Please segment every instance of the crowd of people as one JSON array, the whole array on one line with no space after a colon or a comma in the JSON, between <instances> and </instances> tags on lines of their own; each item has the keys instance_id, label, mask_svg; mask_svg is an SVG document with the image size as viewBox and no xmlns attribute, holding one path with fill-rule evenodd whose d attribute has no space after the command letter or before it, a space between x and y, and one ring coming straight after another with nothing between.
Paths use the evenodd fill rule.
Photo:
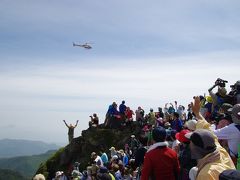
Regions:
<instances>
[{"instance_id":1,"label":"crowd of people","mask_svg":"<svg viewBox=\"0 0 240 180\"><path fill-rule=\"evenodd\" d=\"M115 101L109 106L104 124L105 127L114 128L121 128L125 126L132 126L133 120L133 115L135 115L136 121L142 130L140 134L133 134L130 139L122 149L116 150L114 146L110 148L108 152L101 152L98 154L92 151L90 164L82 173L78 169L74 169L75 175L73 179L90 179L115 180L128 179L126 180L137 179L145 180L152 179L176 179L180 180L223 179L233 178L240 179L240 172L235 169L240 169L238 162L238 151L240 148L240 80L231 86L231 90L228 94L225 87L227 82L221 79L217 79L213 86L209 90L209 95L196 96L186 109L184 105L179 105L175 100L174 104L166 103L164 108L158 108L158 112L154 112L151 108L147 114L142 107L138 107L135 112L125 105L123 100L118 109ZM89 126L94 127L98 127L99 120L94 121L92 116ZM217 92L212 92L217 86Z\"/></svg>"}]
</instances>

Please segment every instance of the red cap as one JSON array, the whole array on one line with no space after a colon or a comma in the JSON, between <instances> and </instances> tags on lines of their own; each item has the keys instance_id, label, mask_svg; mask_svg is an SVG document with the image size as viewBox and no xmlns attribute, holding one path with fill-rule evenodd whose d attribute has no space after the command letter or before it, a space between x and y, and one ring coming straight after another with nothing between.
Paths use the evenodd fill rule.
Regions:
<instances>
[{"instance_id":1,"label":"red cap","mask_svg":"<svg viewBox=\"0 0 240 180\"><path fill-rule=\"evenodd\" d=\"M175 138L176 136L177 141L178 139L179 141L184 143L185 142L190 142L190 140L185 137L185 134L189 133L190 131L186 129L182 130L180 132L176 133Z\"/></svg>"}]
</instances>

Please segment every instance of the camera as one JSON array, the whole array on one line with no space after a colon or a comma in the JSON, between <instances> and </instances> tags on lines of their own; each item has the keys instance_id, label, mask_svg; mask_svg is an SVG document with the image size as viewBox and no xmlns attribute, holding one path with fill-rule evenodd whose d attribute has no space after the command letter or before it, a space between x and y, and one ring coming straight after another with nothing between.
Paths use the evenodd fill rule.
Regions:
<instances>
[{"instance_id":1,"label":"camera","mask_svg":"<svg viewBox=\"0 0 240 180\"><path fill-rule=\"evenodd\" d=\"M218 78L215 82L215 84L221 87L225 87L227 85L225 84L229 82L220 78Z\"/></svg>"}]
</instances>

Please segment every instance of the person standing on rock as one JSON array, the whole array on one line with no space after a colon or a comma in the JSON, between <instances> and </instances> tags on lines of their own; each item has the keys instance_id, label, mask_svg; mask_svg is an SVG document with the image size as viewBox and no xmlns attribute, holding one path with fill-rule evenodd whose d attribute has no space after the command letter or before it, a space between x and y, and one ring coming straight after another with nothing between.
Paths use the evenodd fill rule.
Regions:
<instances>
[{"instance_id":1,"label":"person standing on rock","mask_svg":"<svg viewBox=\"0 0 240 180\"><path fill-rule=\"evenodd\" d=\"M73 124L68 125L64 119L63 121L68 128L68 135L69 143L73 140L74 136L74 128L77 127L78 121L80 120L77 120L75 126L71 125Z\"/></svg>"},{"instance_id":2,"label":"person standing on rock","mask_svg":"<svg viewBox=\"0 0 240 180\"><path fill-rule=\"evenodd\" d=\"M89 125L90 129L92 127L96 127L94 128L98 127L99 123L99 119L96 113L93 113L93 116L88 116L92 119L89 121Z\"/></svg>"}]
</instances>

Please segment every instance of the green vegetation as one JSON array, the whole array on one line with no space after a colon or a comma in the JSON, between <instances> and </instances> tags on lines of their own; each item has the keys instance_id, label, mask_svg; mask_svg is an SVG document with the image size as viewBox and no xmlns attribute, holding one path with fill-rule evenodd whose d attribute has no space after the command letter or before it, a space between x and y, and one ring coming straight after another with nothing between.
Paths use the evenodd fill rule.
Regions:
<instances>
[{"instance_id":1,"label":"green vegetation","mask_svg":"<svg viewBox=\"0 0 240 180\"><path fill-rule=\"evenodd\" d=\"M65 167L60 165L62 163L58 162L60 161L60 155L63 153L64 149L65 148L60 148L56 153L52 154L49 158L45 163L41 163L39 167L39 168L36 173L42 173L47 179L47 177L55 175L56 169L66 170L66 168Z\"/></svg>"},{"instance_id":2,"label":"green vegetation","mask_svg":"<svg viewBox=\"0 0 240 180\"><path fill-rule=\"evenodd\" d=\"M4 158L0 159L0 168L2 169L6 169L18 172L22 174L23 176L31 178L35 173L41 164L42 163L44 162L56 152L57 151L49 151L44 154L28 156L24 156L11 158ZM6 179L8 179L7 177ZM1 180L1 178L0 179Z\"/></svg>"},{"instance_id":3,"label":"green vegetation","mask_svg":"<svg viewBox=\"0 0 240 180\"><path fill-rule=\"evenodd\" d=\"M18 172L12 171L13 170L4 169L0 169L0 180L25 180L27 179Z\"/></svg>"}]
</instances>

